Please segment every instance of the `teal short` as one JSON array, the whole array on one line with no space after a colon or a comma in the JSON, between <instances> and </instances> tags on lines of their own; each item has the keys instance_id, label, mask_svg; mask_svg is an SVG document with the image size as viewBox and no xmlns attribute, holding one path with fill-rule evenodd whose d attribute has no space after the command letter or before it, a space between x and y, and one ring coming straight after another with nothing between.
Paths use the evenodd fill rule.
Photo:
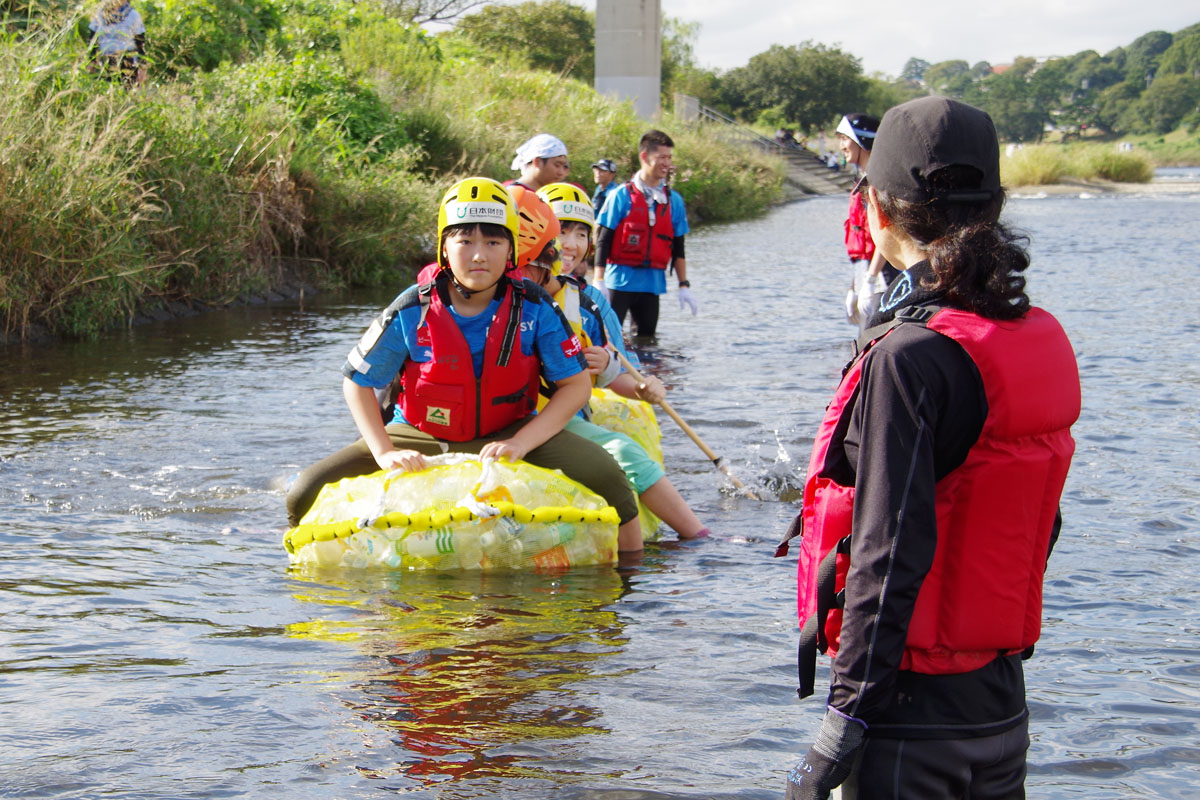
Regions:
<instances>
[{"instance_id":1,"label":"teal short","mask_svg":"<svg viewBox=\"0 0 1200 800\"><path fill-rule=\"evenodd\" d=\"M634 490L639 495L666 475L661 466L648 455L644 449L627 435L613 431L575 416L565 425L565 430L598 444L606 450L620 466Z\"/></svg>"}]
</instances>

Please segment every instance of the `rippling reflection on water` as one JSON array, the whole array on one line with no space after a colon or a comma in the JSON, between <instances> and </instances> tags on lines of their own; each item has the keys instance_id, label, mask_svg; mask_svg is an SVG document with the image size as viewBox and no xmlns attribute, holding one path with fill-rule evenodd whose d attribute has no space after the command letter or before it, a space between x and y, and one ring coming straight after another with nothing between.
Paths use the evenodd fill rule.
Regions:
<instances>
[{"instance_id":1,"label":"rippling reflection on water","mask_svg":"<svg viewBox=\"0 0 1200 800\"><path fill-rule=\"evenodd\" d=\"M849 350L839 305L849 278L839 240L844 198L789 205L755 222L705 228L690 237L689 259L703 315L686 319L668 297L657 346L643 350L645 363L671 386L671 402L744 481L774 500L760 504L729 492L700 451L664 418L665 447L673 478L717 534L709 541L658 546L637 567L547 575L419 575L288 572L282 546L282 480L354 435L340 396L337 370L364 325L389 296L322 298L316 306L240 310L116 333L97 342L43 345L0 352L0 688L0 796L62 798L604 798L771 798L821 715L820 704L794 700L794 561L770 556L791 515L814 429ZM1197 467L1200 305L1191 300L1200 196L1178 193L1129 197L1017 199L1011 217L1033 235L1032 295L1064 321L1078 354L1085 387L1077 456L1064 499L1065 529L1047 577L1045 634L1027 671L1033 726L1029 795L1113 798L1185 796L1199 789L1200 658L1197 654Z\"/></svg>"}]
</instances>

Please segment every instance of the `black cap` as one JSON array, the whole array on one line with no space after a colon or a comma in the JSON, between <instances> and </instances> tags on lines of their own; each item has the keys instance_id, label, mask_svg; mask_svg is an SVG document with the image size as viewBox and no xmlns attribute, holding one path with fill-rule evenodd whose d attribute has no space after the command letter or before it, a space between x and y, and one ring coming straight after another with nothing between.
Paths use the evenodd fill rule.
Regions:
<instances>
[{"instance_id":1,"label":"black cap","mask_svg":"<svg viewBox=\"0 0 1200 800\"><path fill-rule=\"evenodd\" d=\"M937 202L981 202L991 199L1000 189L998 137L990 116L980 109L942 96L930 96L913 100L892 108L886 112L880 125L867 167L867 179L871 185L892 197L914 203ZM948 166L969 166L980 172L979 185L950 191L934 192L927 179L933 172Z\"/></svg>"},{"instance_id":2,"label":"black cap","mask_svg":"<svg viewBox=\"0 0 1200 800\"><path fill-rule=\"evenodd\" d=\"M605 171L613 172L617 172L617 166L612 160L606 159L602 159L592 164L592 168L598 168Z\"/></svg>"}]
</instances>

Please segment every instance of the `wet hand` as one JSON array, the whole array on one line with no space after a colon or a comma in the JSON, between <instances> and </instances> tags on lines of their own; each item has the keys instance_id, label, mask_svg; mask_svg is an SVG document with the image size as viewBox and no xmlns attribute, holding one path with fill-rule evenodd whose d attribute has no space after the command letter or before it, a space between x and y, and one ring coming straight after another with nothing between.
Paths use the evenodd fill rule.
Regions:
<instances>
[{"instance_id":1,"label":"wet hand","mask_svg":"<svg viewBox=\"0 0 1200 800\"><path fill-rule=\"evenodd\" d=\"M610 359L609 351L606 348L595 346L584 347L584 356L588 365L588 371L594 375L602 373L607 366Z\"/></svg>"},{"instance_id":2,"label":"wet hand","mask_svg":"<svg viewBox=\"0 0 1200 800\"><path fill-rule=\"evenodd\" d=\"M490 443L484 446L480 452L480 458L490 458L498 460L503 458L513 462L523 459L529 450L514 438Z\"/></svg>"},{"instance_id":3,"label":"wet hand","mask_svg":"<svg viewBox=\"0 0 1200 800\"><path fill-rule=\"evenodd\" d=\"M651 376L644 376L644 381L638 384L637 391L638 398L647 402L658 404L664 401L666 397L666 392L664 384L657 377Z\"/></svg>"},{"instance_id":4,"label":"wet hand","mask_svg":"<svg viewBox=\"0 0 1200 800\"><path fill-rule=\"evenodd\" d=\"M416 450L391 450L375 456L376 463L384 470L402 469L406 472L414 472L426 469L428 465L423 455Z\"/></svg>"}]
</instances>

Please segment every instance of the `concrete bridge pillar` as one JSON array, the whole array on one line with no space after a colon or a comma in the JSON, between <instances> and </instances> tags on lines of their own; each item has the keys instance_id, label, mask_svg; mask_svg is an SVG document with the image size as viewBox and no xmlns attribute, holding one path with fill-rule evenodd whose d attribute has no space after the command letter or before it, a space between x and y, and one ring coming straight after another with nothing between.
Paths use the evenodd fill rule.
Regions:
<instances>
[{"instance_id":1,"label":"concrete bridge pillar","mask_svg":"<svg viewBox=\"0 0 1200 800\"><path fill-rule=\"evenodd\" d=\"M600 93L632 101L637 114L647 120L655 118L660 111L661 77L661 0L597 0L596 15L595 71L595 89Z\"/></svg>"}]
</instances>

